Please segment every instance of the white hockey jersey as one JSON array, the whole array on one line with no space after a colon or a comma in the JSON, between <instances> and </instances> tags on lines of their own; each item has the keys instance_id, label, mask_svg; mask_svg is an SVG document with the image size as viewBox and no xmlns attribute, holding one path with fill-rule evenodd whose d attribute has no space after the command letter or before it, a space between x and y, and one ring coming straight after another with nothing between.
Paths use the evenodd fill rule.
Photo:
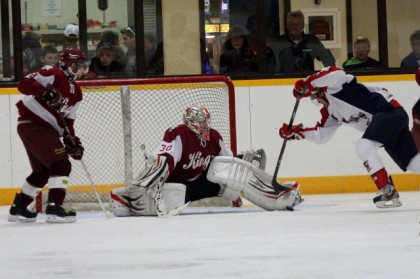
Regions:
<instances>
[{"instance_id":1,"label":"white hockey jersey","mask_svg":"<svg viewBox=\"0 0 420 279\"><path fill-rule=\"evenodd\" d=\"M317 123L315 127L303 129L302 133L306 139L312 142L321 144L329 141L339 126L343 124L349 125L362 132L366 130L375 114L386 111L393 108L402 107L386 89L378 87L369 87L357 82L355 77L336 67L327 67L315 74L308 76L305 81L311 91L315 91L320 88L325 94L329 104L321 109L322 120Z\"/></svg>"}]
</instances>

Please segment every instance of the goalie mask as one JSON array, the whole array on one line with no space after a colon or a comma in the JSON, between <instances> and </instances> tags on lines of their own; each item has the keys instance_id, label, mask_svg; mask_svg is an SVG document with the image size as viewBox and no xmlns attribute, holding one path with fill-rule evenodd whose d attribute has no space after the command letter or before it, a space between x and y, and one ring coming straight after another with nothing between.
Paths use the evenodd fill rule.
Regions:
<instances>
[{"instance_id":1,"label":"goalie mask","mask_svg":"<svg viewBox=\"0 0 420 279\"><path fill-rule=\"evenodd\" d=\"M71 75L72 77L76 79L76 78L80 77L88 72L88 64L86 60L86 56L85 55L81 50L73 48L69 48L64 50L60 53L59 65L63 71L65 71Z\"/></svg>"},{"instance_id":2,"label":"goalie mask","mask_svg":"<svg viewBox=\"0 0 420 279\"><path fill-rule=\"evenodd\" d=\"M184 110L183 117L184 123L195 133L202 139L208 141L210 138L209 134L210 132L210 113L205 107L201 106L199 107L189 107Z\"/></svg>"}]
</instances>

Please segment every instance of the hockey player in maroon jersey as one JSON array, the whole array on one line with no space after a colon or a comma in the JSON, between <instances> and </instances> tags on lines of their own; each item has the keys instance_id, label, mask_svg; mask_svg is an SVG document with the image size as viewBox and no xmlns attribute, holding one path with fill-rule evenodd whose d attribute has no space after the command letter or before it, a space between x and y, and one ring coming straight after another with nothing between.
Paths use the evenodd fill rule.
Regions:
<instances>
[{"instance_id":1,"label":"hockey player in maroon jersey","mask_svg":"<svg viewBox=\"0 0 420 279\"><path fill-rule=\"evenodd\" d=\"M155 154L149 161L136 180L129 186L112 190L110 196L112 213L117 216L162 216L180 213L190 202L210 197L222 196L232 201L236 201L242 191L247 199L268 210L281 210L287 207L291 208L302 201L300 197L298 184L294 182L288 182L289 188L281 193L275 193L271 185L271 177L251 163L256 154L249 156L249 162L233 157L232 151L226 147L221 136L218 131L210 127L210 113L204 106L193 106L185 109L183 115L183 123L167 130ZM256 181L257 186L250 186L252 180L257 180L256 175L261 180L266 179L268 186ZM232 169L237 171L228 171Z\"/></svg>"},{"instance_id":2,"label":"hockey player in maroon jersey","mask_svg":"<svg viewBox=\"0 0 420 279\"><path fill-rule=\"evenodd\" d=\"M321 144L327 142L333 135L339 126L343 124L351 126L363 133L362 138L356 143L356 152L359 158L363 163L379 190L373 201L378 208L397 207L402 205L399 199L399 195L393 184L391 177L389 177L382 160L378 153L379 147L384 147L386 152L403 171L409 171L420 173L420 155L417 150L408 125L408 114L387 90L379 87L369 87L357 82L355 77L336 67L326 67L319 72L297 81L293 93L296 98L309 97L323 105L321 112L322 117L315 127L305 129L301 123L290 128L285 123L280 129L280 136L285 139L306 139L312 142Z\"/></svg>"},{"instance_id":3,"label":"hockey player in maroon jersey","mask_svg":"<svg viewBox=\"0 0 420 279\"><path fill-rule=\"evenodd\" d=\"M60 54L59 67L45 65L37 71L22 78L19 83L18 90L24 95L16 105L19 113L17 131L25 148L33 171L26 179L21 187L21 191L16 195L10 210L9 221L16 222L36 222L37 213L31 212L27 207L48 182L49 190L48 204L46 210L47 217L46 221L54 223L61 222L76 222L76 213L65 209L62 206L65 197L71 166L69 155L76 160L81 160L84 150L79 139L75 134L74 125L76 112L82 101L82 89L73 81L84 75L88 69L84 53L77 49L66 49ZM66 133L61 119L64 119L71 134ZM64 145L60 139L63 139Z\"/></svg>"},{"instance_id":4,"label":"hockey player in maroon jersey","mask_svg":"<svg viewBox=\"0 0 420 279\"><path fill-rule=\"evenodd\" d=\"M412 110L413 122L412 133L415 140L416 145L419 152L420 152L420 98L419 98L414 106ZM419 86L420 86L420 67L416 72L416 80Z\"/></svg>"}]
</instances>

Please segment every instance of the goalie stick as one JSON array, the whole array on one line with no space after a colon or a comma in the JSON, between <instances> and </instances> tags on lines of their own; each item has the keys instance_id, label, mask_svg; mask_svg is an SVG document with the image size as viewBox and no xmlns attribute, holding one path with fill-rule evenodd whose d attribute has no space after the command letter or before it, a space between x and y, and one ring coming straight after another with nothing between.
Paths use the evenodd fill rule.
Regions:
<instances>
[{"instance_id":1,"label":"goalie stick","mask_svg":"<svg viewBox=\"0 0 420 279\"><path fill-rule=\"evenodd\" d=\"M104 207L101 199L96 189L96 187L91 177L83 160L84 159L80 159L81 164L84 171L93 190L102 210L108 219L114 218L111 212L107 211ZM58 114L63 125L65 132L69 134L70 136L71 143L75 146L75 142L71 134L67 124L65 121L64 116L61 114L60 109L55 110Z\"/></svg>"},{"instance_id":2,"label":"goalie stick","mask_svg":"<svg viewBox=\"0 0 420 279\"><path fill-rule=\"evenodd\" d=\"M277 179L278 172L282 159L286 147L287 139L284 139L283 142L282 146L277 162L274 172L272 180L272 185L275 190L279 192L286 190L288 190L288 188L280 184ZM293 124L294 120L300 101L300 99L296 99L295 105L292 114L288 125L288 129L292 129L291 128Z\"/></svg>"}]
</instances>

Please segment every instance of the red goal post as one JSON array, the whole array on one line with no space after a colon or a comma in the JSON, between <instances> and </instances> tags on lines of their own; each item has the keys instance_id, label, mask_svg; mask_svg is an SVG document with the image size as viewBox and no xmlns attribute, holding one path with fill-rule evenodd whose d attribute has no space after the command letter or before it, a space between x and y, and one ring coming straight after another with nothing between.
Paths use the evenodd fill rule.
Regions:
<instances>
[{"instance_id":1,"label":"red goal post","mask_svg":"<svg viewBox=\"0 0 420 279\"><path fill-rule=\"evenodd\" d=\"M212 75L213 76L184 76L138 79L92 80L81 80L76 82L82 87L84 98L82 104L77 113L75 124L76 135L79 136L85 149L84 162L104 205L109 201L108 193L111 189L125 185L131 182L145 164L147 157L152 154L159 143L166 129L182 122L182 109L192 105L203 105L209 109L211 116L211 126L220 132L225 142L236 155L236 130L234 85L228 77ZM81 210L99 209L98 202L84 170L79 162L72 160L72 170L65 205L69 208ZM45 191L37 200L37 210L41 211L47 199Z\"/></svg>"}]
</instances>

